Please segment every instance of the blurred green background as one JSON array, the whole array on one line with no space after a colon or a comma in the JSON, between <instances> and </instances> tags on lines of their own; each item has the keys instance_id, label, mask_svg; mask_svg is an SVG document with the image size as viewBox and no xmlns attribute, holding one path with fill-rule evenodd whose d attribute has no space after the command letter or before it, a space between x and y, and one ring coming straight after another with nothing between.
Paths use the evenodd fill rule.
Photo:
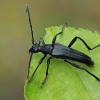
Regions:
<instances>
[{"instance_id":1,"label":"blurred green background","mask_svg":"<svg viewBox=\"0 0 100 100\"><path fill-rule=\"evenodd\" d=\"M29 58L29 54L27 52L28 50L31 46L31 38L29 25L27 15L25 11L26 4L28 4L30 9L31 16L34 32L35 42L38 42L40 37L43 37L45 34L45 28L47 27L61 25L67 22L69 26L77 28L75 29L81 28L88 29L92 31L92 32L96 30L100 33L100 0L0 0L0 100L24 100L23 93L23 91L25 79L27 72L27 67Z\"/></svg>"}]
</instances>

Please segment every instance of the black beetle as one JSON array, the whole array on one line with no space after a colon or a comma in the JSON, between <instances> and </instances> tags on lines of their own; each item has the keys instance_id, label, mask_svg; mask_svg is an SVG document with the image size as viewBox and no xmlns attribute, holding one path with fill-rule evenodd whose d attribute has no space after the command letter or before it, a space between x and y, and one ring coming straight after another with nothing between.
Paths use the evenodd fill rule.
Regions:
<instances>
[{"instance_id":1,"label":"black beetle","mask_svg":"<svg viewBox=\"0 0 100 100\"><path fill-rule=\"evenodd\" d=\"M82 38L78 37L76 37L73 39L72 40L68 46L65 46L59 43L55 43L56 41L57 36L61 34L62 34L64 28L66 24L63 25L62 30L62 31L55 35L52 40L52 44L45 44L44 40L41 38L40 37L39 43L35 43L34 45L34 40L32 27L30 15L29 9L27 4L26 7L26 12L28 13L28 17L31 31L32 39L32 46L29 50L30 56L28 68L28 72L27 77L28 79L29 75L30 65L32 57L33 54L36 53L40 52L44 54L44 55L40 60L37 66L32 75L28 81L29 82L31 81L39 66L43 61L47 55L48 53L50 56L47 61L47 64L46 75L43 81L41 87L44 84L47 78L48 74L48 69L50 64L50 60L54 58L58 59L62 59L64 61L68 63L74 67L78 68L82 70L84 70L92 76L99 81L100 81L100 79L96 76L81 66L78 65L67 60L67 59L83 63L89 66L93 66L94 64L94 63L89 56L81 52L71 48L71 47L77 39L81 40L84 44L88 50L92 50L98 47L99 45L100 47L100 44L92 48L90 48L87 44ZM41 44L43 45L40 45Z\"/></svg>"}]
</instances>

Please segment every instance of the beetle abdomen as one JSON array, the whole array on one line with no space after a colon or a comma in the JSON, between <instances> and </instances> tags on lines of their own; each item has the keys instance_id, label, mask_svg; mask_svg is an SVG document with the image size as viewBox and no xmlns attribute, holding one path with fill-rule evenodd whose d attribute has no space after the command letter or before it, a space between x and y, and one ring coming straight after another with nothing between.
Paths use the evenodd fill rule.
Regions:
<instances>
[{"instance_id":1,"label":"beetle abdomen","mask_svg":"<svg viewBox=\"0 0 100 100\"><path fill-rule=\"evenodd\" d=\"M54 48L51 55L56 58L59 59L68 59L79 62L83 63L89 66L93 66L94 64L94 63L91 59L90 57L83 53L74 49L68 47L60 44L56 44L55 43Z\"/></svg>"}]
</instances>

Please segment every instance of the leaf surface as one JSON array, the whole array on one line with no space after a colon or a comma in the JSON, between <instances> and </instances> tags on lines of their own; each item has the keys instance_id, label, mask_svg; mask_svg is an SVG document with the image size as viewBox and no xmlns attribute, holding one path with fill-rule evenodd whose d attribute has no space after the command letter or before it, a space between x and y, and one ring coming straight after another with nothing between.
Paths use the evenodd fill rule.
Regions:
<instances>
[{"instance_id":1,"label":"leaf surface","mask_svg":"<svg viewBox=\"0 0 100 100\"><path fill-rule=\"evenodd\" d=\"M26 100L100 100L100 82L99 82L93 77L84 71L79 69L77 69L67 63L63 62L62 60L52 59L50 63L49 72L46 82L41 89L41 87L40 87L43 80L45 76L47 64L47 60L50 56L48 55L38 69L33 79L30 83L27 84L27 80L26 80L24 88L24 95ZM91 31L82 29L80 27L77 31L75 28L67 27L65 28L64 29L63 34L59 35L57 38L56 42L68 46L68 45L75 36L81 37L91 48L99 44L100 44L100 35L96 32L92 33ZM76 62L73 62L85 68L89 71L94 74L100 78L100 47L90 51L88 51L84 44L83 44L78 38L74 44L73 44L72 48L82 52L86 54L91 57L91 58L94 62L94 66L93 67L89 67L84 64ZM56 26L54 27L46 28L46 35L44 36L44 40L46 44L51 44L53 39L54 35L61 31L62 27L63 26ZM43 54L42 53L38 53L33 55L33 60L32 58L30 69L30 74L29 76L30 78L34 70L38 64L39 60L43 57Z\"/></svg>"}]
</instances>

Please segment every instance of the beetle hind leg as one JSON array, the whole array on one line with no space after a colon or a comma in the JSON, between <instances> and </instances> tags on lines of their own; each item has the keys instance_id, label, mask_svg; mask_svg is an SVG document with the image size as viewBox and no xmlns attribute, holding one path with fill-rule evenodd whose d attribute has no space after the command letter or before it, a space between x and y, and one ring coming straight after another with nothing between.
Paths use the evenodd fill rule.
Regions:
<instances>
[{"instance_id":1,"label":"beetle hind leg","mask_svg":"<svg viewBox=\"0 0 100 100\"><path fill-rule=\"evenodd\" d=\"M76 64L70 62L66 60L63 60L68 63L74 67L76 67L77 68L85 71L92 76L97 80L100 82L100 78L99 78L84 68Z\"/></svg>"}]
</instances>

